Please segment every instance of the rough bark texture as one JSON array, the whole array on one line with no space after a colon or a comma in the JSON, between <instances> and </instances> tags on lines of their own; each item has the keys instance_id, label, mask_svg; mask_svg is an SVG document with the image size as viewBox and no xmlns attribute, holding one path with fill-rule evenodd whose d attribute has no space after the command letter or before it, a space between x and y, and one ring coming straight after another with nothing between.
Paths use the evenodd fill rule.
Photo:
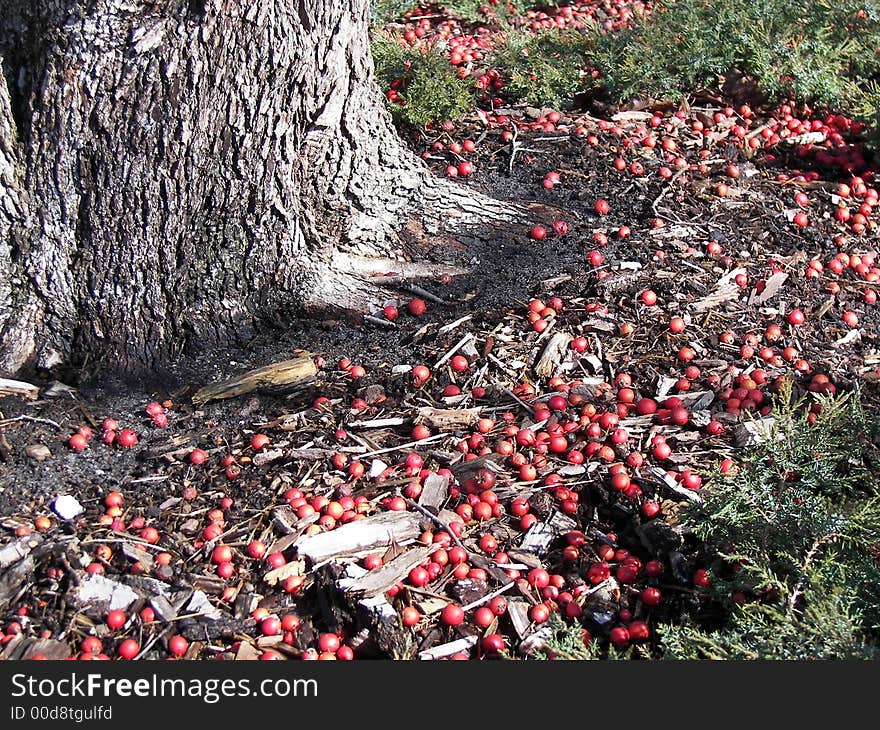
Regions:
<instances>
[{"instance_id":1,"label":"rough bark texture","mask_svg":"<svg viewBox=\"0 0 880 730\"><path fill-rule=\"evenodd\" d=\"M44 367L86 356L123 369L173 357L185 349L248 341L256 329L288 320L297 305L334 305L362 310L373 304L370 276L385 269L416 276L432 269L411 261L425 252L407 248L406 240L419 243L452 220L465 223L505 214L503 207L431 177L396 136L372 77L367 0L0 0L0 55L5 83L0 83L0 372L12 373L28 362Z\"/></svg>"}]
</instances>

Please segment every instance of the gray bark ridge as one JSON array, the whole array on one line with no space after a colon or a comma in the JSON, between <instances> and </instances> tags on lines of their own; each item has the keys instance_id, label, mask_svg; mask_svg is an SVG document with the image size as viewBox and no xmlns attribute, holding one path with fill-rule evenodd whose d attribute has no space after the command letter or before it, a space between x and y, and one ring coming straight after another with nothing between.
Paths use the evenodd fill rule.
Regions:
<instances>
[{"instance_id":1,"label":"gray bark ridge","mask_svg":"<svg viewBox=\"0 0 880 730\"><path fill-rule=\"evenodd\" d=\"M0 287L6 305L0 305L0 371L13 372L28 361L47 368L85 352L118 369L173 358L182 350L248 341L261 326L288 320L295 306L332 302L347 309L372 307L370 275L390 264L415 277L430 269L405 263L398 230L415 216L441 218L447 209L458 209L458 221L484 219L492 202L435 180L397 137L374 82L368 39L368 0L203 0L167 0L150 4L124 0L0 0L0 51L6 84L0 84Z\"/></svg>"}]
</instances>

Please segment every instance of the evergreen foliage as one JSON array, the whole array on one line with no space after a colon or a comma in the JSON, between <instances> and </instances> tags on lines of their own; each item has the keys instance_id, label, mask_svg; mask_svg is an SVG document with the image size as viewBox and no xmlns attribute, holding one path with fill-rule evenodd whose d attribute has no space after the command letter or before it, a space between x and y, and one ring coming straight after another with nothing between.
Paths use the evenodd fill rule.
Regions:
<instances>
[{"instance_id":1,"label":"evergreen foliage","mask_svg":"<svg viewBox=\"0 0 880 730\"><path fill-rule=\"evenodd\" d=\"M714 597L728 606L730 618L725 626L708 630L697 624L660 627L662 654L669 658L875 658L878 654L880 583L880 496L871 460L876 458L868 420L855 394L818 398L822 410L812 424L803 400L794 400L789 386L781 391L775 405L775 421L764 442L750 450L736 474L717 475L704 492L705 501L682 511L683 520L716 557L712 567ZM735 594L745 603L731 601Z\"/></svg>"},{"instance_id":2,"label":"evergreen foliage","mask_svg":"<svg viewBox=\"0 0 880 730\"><path fill-rule=\"evenodd\" d=\"M792 95L802 101L825 104L841 111L854 111L875 96L872 86L880 70L876 48L880 45L880 2L848 0L805 3L794 0L755 0L746 3L735 0L667 0L628 28L612 33L595 32L595 64L602 74L601 81L616 98L628 98L645 95L674 100L717 82L719 77L735 69L755 78L764 94L777 99Z\"/></svg>"},{"instance_id":3,"label":"evergreen foliage","mask_svg":"<svg viewBox=\"0 0 880 730\"><path fill-rule=\"evenodd\" d=\"M558 108L584 87L582 78L593 42L586 34L572 30L552 30L536 36L524 33L508 33L506 43L496 48L493 54L494 63L506 77L508 92L514 97L534 106L550 106Z\"/></svg>"},{"instance_id":4,"label":"evergreen foliage","mask_svg":"<svg viewBox=\"0 0 880 730\"><path fill-rule=\"evenodd\" d=\"M681 522L701 539L712 562L712 587L706 591L701 602L725 608L724 625L718 625L717 611L704 612L715 616L713 624L698 611L683 624L662 623L654 627L660 639L653 655L668 659L880 659L880 484L877 478L877 424L867 418L856 394L817 398L822 411L811 419L808 400L794 398L790 384L782 389L774 405L775 424L765 433L767 439L746 453L738 471L724 475L718 473L703 491L704 502L683 508ZM568 625L554 616L543 658L566 659L637 658L652 655L647 645L635 645L621 651L596 641L584 647L579 626Z\"/></svg>"},{"instance_id":5,"label":"evergreen foliage","mask_svg":"<svg viewBox=\"0 0 880 730\"><path fill-rule=\"evenodd\" d=\"M389 105L394 115L412 125L421 126L437 120L459 118L474 108L476 103L475 88L472 80L458 78L445 56L436 47L424 52L403 46L391 39L380 36L373 39L372 48L377 77L382 88L389 88L396 80L401 102Z\"/></svg>"}]
</instances>

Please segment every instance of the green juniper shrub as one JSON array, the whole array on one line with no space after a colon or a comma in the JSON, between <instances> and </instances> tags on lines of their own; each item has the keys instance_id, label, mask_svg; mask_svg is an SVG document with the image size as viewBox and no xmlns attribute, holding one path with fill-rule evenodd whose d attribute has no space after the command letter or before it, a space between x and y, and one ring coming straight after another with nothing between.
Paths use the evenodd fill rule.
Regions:
<instances>
[{"instance_id":1,"label":"green juniper shrub","mask_svg":"<svg viewBox=\"0 0 880 730\"><path fill-rule=\"evenodd\" d=\"M816 397L822 412L810 417L809 401L793 398L791 386L782 387L774 405L774 423L763 432L765 440L747 450L737 470L715 474L701 493L704 500L681 509L680 524L701 542L710 562L711 588L703 589L699 604L719 610L695 610L685 621L668 621L652 627L660 638L655 649L639 643L617 650L595 640L588 648L582 644L580 625L567 625L557 618L544 651L545 658L572 659L647 657L653 655L668 659L880 659L880 483L877 478L876 421L867 418L856 394Z\"/></svg>"},{"instance_id":2,"label":"green juniper shrub","mask_svg":"<svg viewBox=\"0 0 880 730\"><path fill-rule=\"evenodd\" d=\"M850 99L859 99L880 69L876 50L880 42L880 3L875 0L818 0L809 4L793 0L712 0L668 0L656 4L652 12L638 17L631 27L608 33L595 29L596 65L602 74L601 81L617 99L648 95L673 100L715 83L730 71L737 70L755 78L763 92L776 99L792 95L801 101L823 104L847 112Z\"/></svg>"},{"instance_id":3,"label":"green juniper shrub","mask_svg":"<svg viewBox=\"0 0 880 730\"><path fill-rule=\"evenodd\" d=\"M584 74L592 47L592 40L587 34L574 30L551 30L536 36L522 32L512 32L507 35L506 42L496 47L493 53L493 62L507 78L506 91L514 98L535 106L545 106L560 107L564 101L569 100L585 87Z\"/></svg>"},{"instance_id":4,"label":"green juniper shrub","mask_svg":"<svg viewBox=\"0 0 880 730\"><path fill-rule=\"evenodd\" d=\"M711 595L730 611L726 625L706 629L695 621L684 626L660 626L661 650L666 658L738 658L742 659L871 658L879 656L877 640L880 626L880 498L877 480L868 460L875 457L870 438L870 424L855 394L817 397L822 410L811 424L804 401L793 399L790 386L782 389L774 405L774 423L766 429L765 440L749 450L736 473L716 474L703 492L704 500L682 511L683 524L701 539L713 555Z\"/></svg>"},{"instance_id":5,"label":"green juniper shrub","mask_svg":"<svg viewBox=\"0 0 880 730\"><path fill-rule=\"evenodd\" d=\"M470 78L459 79L444 53L435 48L425 51L405 47L386 37L378 36L373 40L372 46L377 78L382 88L390 88L393 81L398 80L399 103L391 103L390 108L396 117L413 125L420 126L442 119L458 119L475 107L476 89Z\"/></svg>"}]
</instances>

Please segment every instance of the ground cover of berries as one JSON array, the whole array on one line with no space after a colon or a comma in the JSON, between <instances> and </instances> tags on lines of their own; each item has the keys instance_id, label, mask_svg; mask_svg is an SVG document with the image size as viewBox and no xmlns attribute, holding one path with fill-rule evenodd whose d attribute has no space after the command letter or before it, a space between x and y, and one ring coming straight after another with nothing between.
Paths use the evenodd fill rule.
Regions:
<instances>
[{"instance_id":1,"label":"ground cover of berries","mask_svg":"<svg viewBox=\"0 0 880 730\"><path fill-rule=\"evenodd\" d=\"M530 657L542 650L550 622L581 628L586 641L656 657L656 626L717 615L703 545L677 522L679 506L700 496L714 473L731 471L755 434L746 425L772 414L772 397L787 380L802 394L859 390L868 412L877 413L878 353L876 171L857 122L796 104L764 108L706 94L689 105L611 106L585 99L569 110L529 108L503 95L503 77L462 52L485 44L487 35L434 13L390 28L413 44L452 37L456 62L498 95L461 120L401 131L438 174L508 201L535 204L533 222L472 241L466 276L420 282L416 289L389 289L388 306L359 321L303 321L287 333L249 343L225 362L197 361L137 383L36 381L39 398L0 397L0 656L6 658L293 659ZM292 390L193 404L199 386L295 356L312 358L318 374ZM300 550L315 535L348 535L356 525L371 525L369 546L312 560ZM536 33L554 16L531 16Z\"/></svg>"}]
</instances>

